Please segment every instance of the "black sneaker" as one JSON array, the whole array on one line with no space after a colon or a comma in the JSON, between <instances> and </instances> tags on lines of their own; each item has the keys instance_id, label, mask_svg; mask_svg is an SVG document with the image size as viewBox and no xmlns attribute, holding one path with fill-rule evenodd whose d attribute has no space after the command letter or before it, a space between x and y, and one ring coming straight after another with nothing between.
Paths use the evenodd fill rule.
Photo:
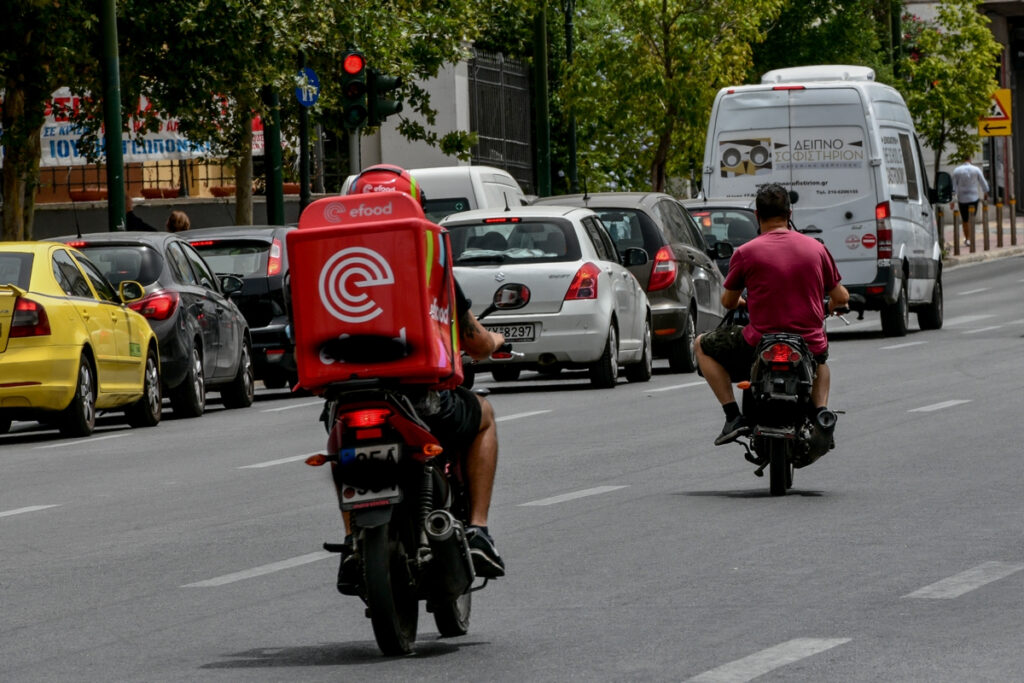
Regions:
<instances>
[{"instance_id":1,"label":"black sneaker","mask_svg":"<svg viewBox=\"0 0 1024 683\"><path fill-rule=\"evenodd\" d=\"M339 567L337 582L337 589L341 594L348 595L357 595L359 586L362 580L361 571L361 564L350 544L346 549L342 550L342 555Z\"/></svg>"},{"instance_id":2,"label":"black sneaker","mask_svg":"<svg viewBox=\"0 0 1024 683\"><path fill-rule=\"evenodd\" d=\"M714 443L716 446L725 444L733 441L742 435L749 434L750 428L743 415L740 415L731 420L727 420L720 435L715 439Z\"/></svg>"},{"instance_id":3,"label":"black sneaker","mask_svg":"<svg viewBox=\"0 0 1024 683\"><path fill-rule=\"evenodd\" d=\"M505 565L498 552L491 537L481 528L476 526L468 526L466 530L467 539L476 576L483 578L497 578L505 575Z\"/></svg>"}]
</instances>

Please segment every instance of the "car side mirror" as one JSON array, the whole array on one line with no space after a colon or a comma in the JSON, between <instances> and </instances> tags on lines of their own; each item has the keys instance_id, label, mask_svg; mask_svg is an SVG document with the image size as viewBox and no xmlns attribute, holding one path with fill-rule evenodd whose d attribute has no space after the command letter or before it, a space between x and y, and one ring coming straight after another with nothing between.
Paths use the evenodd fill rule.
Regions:
<instances>
[{"instance_id":1,"label":"car side mirror","mask_svg":"<svg viewBox=\"0 0 1024 683\"><path fill-rule=\"evenodd\" d=\"M142 299L145 295L145 290L142 284L136 281L128 280L124 280L118 286L118 291L121 298L124 303L131 303Z\"/></svg>"},{"instance_id":2,"label":"car side mirror","mask_svg":"<svg viewBox=\"0 0 1024 683\"><path fill-rule=\"evenodd\" d=\"M220 277L220 282L221 288L224 294L230 297L240 293L244 285L242 279L234 275L224 275Z\"/></svg>"},{"instance_id":3,"label":"car side mirror","mask_svg":"<svg viewBox=\"0 0 1024 683\"><path fill-rule=\"evenodd\" d=\"M649 257L647 253L644 249L633 247L626 249L622 256L622 265L627 267L644 265L649 262Z\"/></svg>"},{"instance_id":4,"label":"car side mirror","mask_svg":"<svg viewBox=\"0 0 1024 683\"><path fill-rule=\"evenodd\" d=\"M711 247L709 249L709 254L712 258L719 259L730 259L734 251L733 245L726 241L722 240L717 242Z\"/></svg>"},{"instance_id":5,"label":"car side mirror","mask_svg":"<svg viewBox=\"0 0 1024 683\"><path fill-rule=\"evenodd\" d=\"M939 171L936 177L936 187L929 190L929 200L931 204L944 203L949 203L952 199L952 180L950 174L944 171Z\"/></svg>"}]
</instances>

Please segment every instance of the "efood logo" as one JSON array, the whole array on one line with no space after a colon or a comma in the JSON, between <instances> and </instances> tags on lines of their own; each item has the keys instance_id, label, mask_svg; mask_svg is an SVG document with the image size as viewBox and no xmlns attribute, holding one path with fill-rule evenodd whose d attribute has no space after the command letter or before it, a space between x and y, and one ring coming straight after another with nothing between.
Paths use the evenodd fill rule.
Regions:
<instances>
[{"instance_id":1,"label":"efood logo","mask_svg":"<svg viewBox=\"0 0 1024 683\"><path fill-rule=\"evenodd\" d=\"M323 213L325 221L332 224L337 224L342 222L346 216L353 218L365 218L379 216L389 216L393 214L394 210L393 203L389 201L385 204L373 205L369 205L362 203L350 210L342 202L330 202L324 209Z\"/></svg>"},{"instance_id":2,"label":"efood logo","mask_svg":"<svg viewBox=\"0 0 1024 683\"><path fill-rule=\"evenodd\" d=\"M341 222L346 211L346 208L344 204L340 202L330 202L324 209L323 215L325 220L329 223L339 223Z\"/></svg>"},{"instance_id":3,"label":"efood logo","mask_svg":"<svg viewBox=\"0 0 1024 683\"><path fill-rule=\"evenodd\" d=\"M319 277L319 293L324 306L329 313L343 322L360 323L369 321L381 314L383 310L366 291L367 288L394 284L394 276L390 264L377 252L364 247L350 247L336 253L324 264Z\"/></svg>"}]
</instances>

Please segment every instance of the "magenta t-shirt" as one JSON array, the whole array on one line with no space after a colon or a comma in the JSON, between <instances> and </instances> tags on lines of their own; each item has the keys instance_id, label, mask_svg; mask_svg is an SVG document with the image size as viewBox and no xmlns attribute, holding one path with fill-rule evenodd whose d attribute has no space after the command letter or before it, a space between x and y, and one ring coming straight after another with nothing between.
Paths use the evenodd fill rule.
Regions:
<instances>
[{"instance_id":1,"label":"magenta t-shirt","mask_svg":"<svg viewBox=\"0 0 1024 683\"><path fill-rule=\"evenodd\" d=\"M819 241L793 230L775 230L758 236L736 249L731 258L724 285L727 290L742 291L745 287L750 322L743 331L746 342L755 347L763 334L771 332L788 332L798 334L804 338L813 354L823 353L828 347L824 329L824 296L840 282L839 272L828 250Z\"/></svg>"}]
</instances>

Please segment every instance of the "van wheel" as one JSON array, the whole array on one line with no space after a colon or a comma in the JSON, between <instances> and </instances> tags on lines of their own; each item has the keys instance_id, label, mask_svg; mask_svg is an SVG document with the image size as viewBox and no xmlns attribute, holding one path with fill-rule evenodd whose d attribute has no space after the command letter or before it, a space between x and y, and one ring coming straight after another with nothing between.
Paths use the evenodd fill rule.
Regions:
<instances>
[{"instance_id":1,"label":"van wheel","mask_svg":"<svg viewBox=\"0 0 1024 683\"><path fill-rule=\"evenodd\" d=\"M909 326L909 309L907 299L905 278L901 285L898 297L896 302L884 306L881 311L881 317L882 329L885 336L894 337L906 336Z\"/></svg>"},{"instance_id":2,"label":"van wheel","mask_svg":"<svg viewBox=\"0 0 1024 683\"><path fill-rule=\"evenodd\" d=\"M920 329L925 330L934 330L941 329L943 325L943 297L941 280L937 279L934 284L933 290L933 294L931 302L917 311L917 318Z\"/></svg>"}]
</instances>

